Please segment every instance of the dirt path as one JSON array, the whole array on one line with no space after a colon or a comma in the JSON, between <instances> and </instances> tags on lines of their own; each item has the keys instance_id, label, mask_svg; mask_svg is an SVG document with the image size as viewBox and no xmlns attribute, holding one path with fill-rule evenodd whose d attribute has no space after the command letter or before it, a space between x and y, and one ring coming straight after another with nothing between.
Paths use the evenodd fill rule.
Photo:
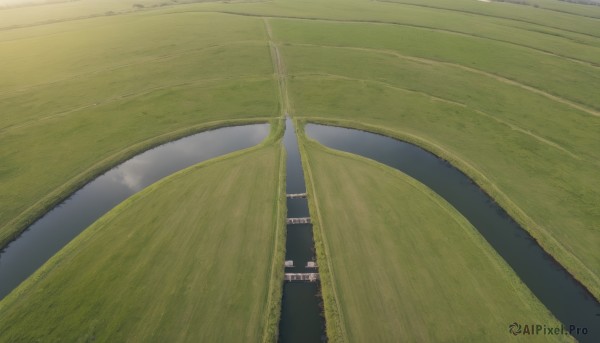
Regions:
<instances>
[{"instance_id":1,"label":"dirt path","mask_svg":"<svg viewBox=\"0 0 600 343\"><path fill-rule=\"evenodd\" d=\"M292 108L290 103L288 89L287 90L286 71L284 62L277 44L274 40L270 24L267 18L263 18L263 20L268 37L271 50L271 55L274 72L278 81L278 85L280 101L281 115L283 117L292 113Z\"/></svg>"}]
</instances>

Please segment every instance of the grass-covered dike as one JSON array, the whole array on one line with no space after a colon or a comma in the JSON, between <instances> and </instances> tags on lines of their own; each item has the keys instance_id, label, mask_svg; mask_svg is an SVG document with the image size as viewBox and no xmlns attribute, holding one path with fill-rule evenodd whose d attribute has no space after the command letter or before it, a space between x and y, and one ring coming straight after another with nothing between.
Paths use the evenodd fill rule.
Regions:
<instances>
[{"instance_id":1,"label":"grass-covered dike","mask_svg":"<svg viewBox=\"0 0 600 343\"><path fill-rule=\"evenodd\" d=\"M0 303L0 341L64 340L135 341L228 341L242 339L249 341L276 341L282 289L285 229L285 156L281 142L281 125L274 120L275 128L265 142L256 147L246 149L187 168L154 184L120 204L78 236Z\"/></svg>"}]
</instances>

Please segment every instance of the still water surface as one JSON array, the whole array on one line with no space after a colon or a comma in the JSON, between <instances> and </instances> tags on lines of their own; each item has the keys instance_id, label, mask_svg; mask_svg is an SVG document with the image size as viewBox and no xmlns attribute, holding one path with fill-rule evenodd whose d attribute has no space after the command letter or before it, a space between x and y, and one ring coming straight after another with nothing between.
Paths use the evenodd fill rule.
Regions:
<instances>
[{"instance_id":1,"label":"still water surface","mask_svg":"<svg viewBox=\"0 0 600 343\"><path fill-rule=\"evenodd\" d=\"M423 183L445 199L459 211L474 226L516 273L535 295L563 324L568 329L571 325L588 329L588 334L573 334L580 342L600 342L600 305L596 299L558 263L538 245L534 239L485 193L464 174L450 164L418 146L380 135L358 130L322 125L308 124L305 129L308 136L329 147L363 156L397 169ZM541 325L554 323L534 323Z\"/></svg>"},{"instance_id":2,"label":"still water surface","mask_svg":"<svg viewBox=\"0 0 600 343\"><path fill-rule=\"evenodd\" d=\"M319 342L325 340L325 321L322 314L321 299L319 292L320 283L302 282L285 282L283 290L282 309L279 331L279 341L283 343L293 343ZM286 260L294 260L294 267L285 269L285 273L308 273L319 271L305 268L307 261L315 261L314 243L311 224L303 224L301 225L287 225L286 250ZM286 128L284 136L284 142L287 154L286 169L286 193L305 193L306 189L299 150L292 120L288 118L286 122ZM288 217L310 217L306 198L287 199Z\"/></svg>"},{"instance_id":3,"label":"still water surface","mask_svg":"<svg viewBox=\"0 0 600 343\"><path fill-rule=\"evenodd\" d=\"M8 294L52 256L87 227L104 214L124 200L153 183L173 173L203 161L238 150L259 144L269 133L269 124L257 124L222 128L192 135L157 147L142 153L126 161L93 180L33 224L22 234L0 252L0 300Z\"/></svg>"},{"instance_id":4,"label":"still water surface","mask_svg":"<svg viewBox=\"0 0 600 343\"><path fill-rule=\"evenodd\" d=\"M515 271L520 278L546 306L567 328L571 325L588 329L588 335L574 335L580 342L600 342L600 304L535 242L530 235L515 222L465 175L445 161L414 145L387 137L361 131L313 124L305 128L308 135L326 146L368 157L402 171L428 186L444 198L468 219ZM122 201L151 184L179 170L211 158L258 144L268 135L268 124L259 124L225 128L199 133L149 150L119 165L86 185L35 223L17 239L0 252L0 300L85 228ZM324 319L321 314L318 283L286 283L284 286L280 335L281 342L316 342L324 339ZM286 258L294 260L296 267L286 270L290 272L309 272L304 267L307 261L315 261L312 225L289 225ZM288 118L284 140L287 152L287 193L304 193L305 189L300 157L292 123ZM288 199L288 217L309 217L306 199Z\"/></svg>"}]
</instances>

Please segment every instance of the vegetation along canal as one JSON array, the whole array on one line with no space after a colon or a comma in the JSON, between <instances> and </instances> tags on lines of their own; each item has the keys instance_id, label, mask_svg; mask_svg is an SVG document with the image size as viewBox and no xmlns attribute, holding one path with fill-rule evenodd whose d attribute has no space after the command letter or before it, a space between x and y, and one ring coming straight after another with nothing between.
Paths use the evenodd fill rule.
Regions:
<instances>
[{"instance_id":1,"label":"vegetation along canal","mask_svg":"<svg viewBox=\"0 0 600 343\"><path fill-rule=\"evenodd\" d=\"M306 281L285 281L284 285L279 340L283 342L316 342L325 340L325 323L320 303L319 290L320 285L318 280L314 282ZM308 262L315 262L315 252L311 224L287 224L286 261L293 261L293 267L285 267L285 273L317 273L316 268L307 268ZM286 193L291 194L302 194L306 192L301 160L296 136L292 120L287 118L284 139L287 154L286 169ZM307 198L287 198L287 218L304 218L309 217Z\"/></svg>"},{"instance_id":2,"label":"vegetation along canal","mask_svg":"<svg viewBox=\"0 0 600 343\"><path fill-rule=\"evenodd\" d=\"M587 334L575 331L571 334L581 342L600 342L600 304L590 293L547 253L543 250L531 236L485 193L464 174L444 160L421 148L411 144L377 134L352 129L312 124L308 124L305 129L308 136L329 147L363 156L400 170L431 188L444 198L469 220L505 261L510 265L520 278L538 298L563 324L566 329L573 327L581 329L586 328Z\"/></svg>"},{"instance_id":3,"label":"vegetation along canal","mask_svg":"<svg viewBox=\"0 0 600 343\"><path fill-rule=\"evenodd\" d=\"M180 170L206 160L238 150L250 147L260 143L269 133L269 124L256 124L221 128L192 135L157 147L142 153L126 161L90 182L33 224L15 240L0 252L0 300L9 293L70 241L91 224L122 201L153 183Z\"/></svg>"}]
</instances>

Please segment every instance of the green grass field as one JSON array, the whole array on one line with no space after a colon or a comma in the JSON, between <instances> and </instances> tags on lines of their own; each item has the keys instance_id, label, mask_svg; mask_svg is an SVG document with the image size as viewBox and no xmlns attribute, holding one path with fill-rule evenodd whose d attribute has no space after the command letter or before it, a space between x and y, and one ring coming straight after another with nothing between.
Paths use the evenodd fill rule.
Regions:
<instances>
[{"instance_id":1,"label":"green grass field","mask_svg":"<svg viewBox=\"0 0 600 343\"><path fill-rule=\"evenodd\" d=\"M0 8L0 248L73 191L124 159L164 142L213 127L267 121L287 113L296 118L369 130L415 143L448 160L472 178L538 240L539 244L600 299L600 34L600 6L579 5L557 0L524 0L524 4L470 0L287 0L259 1L131 0L57 0L54 4ZM109 223L146 222L147 207L161 204L159 193L175 197L165 186L157 186L119 207L87 231L0 305L0 326L9 327L7 335L28 340L55 332L48 329L59 317L49 306L76 306L61 289L72 271L81 282L78 296L98 302L74 311L65 321L73 331L69 337L92 337L95 329L118 336L103 336L107 340L123 338L164 340L176 337L192 317L198 331L230 315L239 327L222 331L223 336L243 331L249 341L276 337L278 300L265 300L269 290L280 289L280 277L253 280L251 293L262 299L241 299L247 311L235 308L219 309L221 317L212 318L203 310L184 320L171 311L184 300L196 305L217 297L217 290L175 299L167 288L157 289L156 308L146 310L151 317L164 309L170 317L146 319L156 327L152 332L137 324L143 317L125 318L127 311L114 310L114 317L84 327L78 320L87 321L101 305L118 306L120 299L135 301L149 296L149 290L125 290L126 282L162 279L162 271L173 274L173 285L186 278L184 261L173 259L180 267L142 275L147 265L123 279L114 276L133 265L110 271L117 292L103 291L78 271L84 268L113 268L106 256L85 253L87 260L71 258L86 243L98 251L108 250L126 260L139 249L117 250L126 243ZM389 210L396 219L414 210L432 221L416 249L428 252L431 244L438 244L433 227L445 218L454 219L457 241L462 233L471 244L463 255L441 249L463 275L452 289L428 279L428 267L442 269L433 256L397 253L383 240L373 254L373 263L394 255L425 267L406 271L398 263L388 275L374 275L397 282L411 271L410 288L418 300L418 284L450 304L445 316L477 319L486 308L464 297L464 288L478 289L477 297L490 296L500 311L473 334L505 339L492 330L511 313L549 317L470 226L439 199L402 177L365 162L311 149L311 158L325 168L335 169L332 160L351 165L345 176L364 171L366 179L354 191L359 192L380 189L384 199L387 188L409 193L422 199L411 208ZM275 161L277 147L271 147L202 167L168 180L184 191L181 199L221 199L221 183L211 184L192 177L208 170L216 176L219 164L239 187L254 187L259 174L261 182L277 182L277 167L265 162L248 176L233 177L244 159ZM322 269L326 312L344 314L343 322L357 320L352 306L371 308L352 299L359 288L339 290L343 304L327 302L355 261L338 259ZM459 336L466 331L453 330L448 320L427 329L422 323L444 316L442 309L413 323L399 315L398 324L416 328L405 339L478 340L481 336ZM169 221L209 229L205 221L232 220L230 211L216 212L213 219L183 210ZM275 258L266 255L273 244L260 241L262 251L244 250L230 259L261 253L261 263L247 265L264 275ZM149 239L157 239L155 249L170 249L180 243L157 228ZM274 201L257 201L251 214L240 208L239 216L266 214L271 218ZM391 221L372 228L399 241L392 229L403 222ZM320 207L325 231L340 208ZM326 199L329 175L315 177L316 192ZM363 340L372 328L350 328L345 324L348 337ZM190 236L211 253L218 254L211 237ZM177 253L179 259L200 255L190 248ZM485 265L499 273L469 272L469 267L482 269ZM365 323L388 326L385 320L376 321L365 315ZM378 185L370 174L385 176L386 184ZM329 242L337 252L354 247ZM516 300L514 313L500 299ZM263 236L273 240L274 231L262 226ZM143 253L140 262L151 263L156 257ZM394 288L381 293L409 297ZM217 332L203 329L209 340L217 339ZM355 203L360 211L382 210ZM39 326L45 314L54 320ZM131 331L118 331L121 321ZM191 184L207 191L197 194ZM222 274L223 283L234 276Z\"/></svg>"},{"instance_id":2,"label":"green grass field","mask_svg":"<svg viewBox=\"0 0 600 343\"><path fill-rule=\"evenodd\" d=\"M43 35L44 27L34 27L39 36L0 42L3 60L0 82L0 99L2 110L0 123L0 247L35 218L90 178L127 157L158 143L210 127L260 120L265 121L278 114L276 91L269 50L262 20L239 18L219 14L183 13L151 16L118 16L93 19L94 23L66 22L55 24L65 30L49 36Z\"/></svg>"},{"instance_id":3,"label":"green grass field","mask_svg":"<svg viewBox=\"0 0 600 343\"><path fill-rule=\"evenodd\" d=\"M600 294L600 254L596 253L600 238L598 231L600 213L594 204L600 203L599 151L600 118L542 96L476 73L462 72L448 66L407 61L393 56L370 51L290 46L283 49L290 77L289 88L296 116L314 120L322 120L383 133L417 143L452 161L474 179L533 234L555 257L581 280L596 294Z\"/></svg>"},{"instance_id":4,"label":"green grass field","mask_svg":"<svg viewBox=\"0 0 600 343\"><path fill-rule=\"evenodd\" d=\"M55 256L0 304L0 342L75 342L79 341L134 342L224 342L241 341L254 342L273 337L278 319L278 307L272 314L270 306L280 303L281 268L273 268L273 264L283 265L283 246L285 202L282 176L285 166L281 145L272 143L265 146L197 165L157 183L129 199L100 219Z\"/></svg>"},{"instance_id":5,"label":"green grass field","mask_svg":"<svg viewBox=\"0 0 600 343\"><path fill-rule=\"evenodd\" d=\"M451 161L474 179L506 209L554 256L596 295L600 296L600 254L596 253L600 240L599 228L600 214L595 204L600 203L599 153L600 149L599 87L587 87L598 82L600 75L598 68L534 50L468 37L409 27L382 24L270 19L275 39L280 45L288 76L288 87L294 116L375 131L416 143Z\"/></svg>"},{"instance_id":6,"label":"green grass field","mask_svg":"<svg viewBox=\"0 0 600 343\"><path fill-rule=\"evenodd\" d=\"M327 150L318 144L304 141L307 173L313 187L308 187L314 207L311 213L315 229L320 231L321 245L326 257L320 259L321 269L326 261L331 271L332 287L338 304L339 314L327 316L329 330L333 322L340 322L340 329L336 331L341 341L363 342L367 341L448 342L496 342L506 340L506 327L518 318L548 323L559 323L531 293L493 249L465 219L445 201L423 185L407 176L390 168L354 155ZM539 341L550 341L551 337L540 337ZM565 336L555 341L566 341ZM529 337L527 341L537 341Z\"/></svg>"}]
</instances>

